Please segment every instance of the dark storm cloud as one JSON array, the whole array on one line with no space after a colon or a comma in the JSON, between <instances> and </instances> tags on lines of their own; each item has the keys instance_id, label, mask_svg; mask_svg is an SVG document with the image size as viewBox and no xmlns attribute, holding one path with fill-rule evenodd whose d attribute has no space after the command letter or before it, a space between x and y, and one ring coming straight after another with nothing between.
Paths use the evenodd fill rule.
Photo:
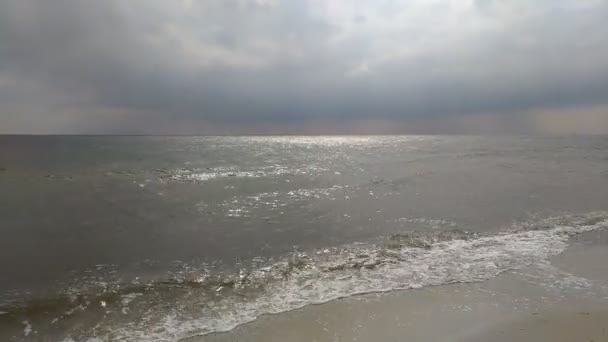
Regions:
<instances>
[{"instance_id":1,"label":"dark storm cloud","mask_svg":"<svg viewBox=\"0 0 608 342\"><path fill-rule=\"evenodd\" d=\"M489 0L382 0L376 1L350 0L227 0L189 1L133 0L129 1L33 0L0 0L0 132L112 132L207 133L231 131L247 132L247 127L260 127L256 131L298 131L289 126L312 128L331 121L331 127L348 126L355 122L389 122L381 127L414 127L421 132L448 131L446 123L461 123L473 131L486 126L470 122L485 122L484 117L509 131L533 131L539 120L529 120L525 113L542 111L545 123L548 111L569 112L578 107L602 108L608 101L608 41L608 2L600 0L505 1Z\"/></svg>"}]
</instances>

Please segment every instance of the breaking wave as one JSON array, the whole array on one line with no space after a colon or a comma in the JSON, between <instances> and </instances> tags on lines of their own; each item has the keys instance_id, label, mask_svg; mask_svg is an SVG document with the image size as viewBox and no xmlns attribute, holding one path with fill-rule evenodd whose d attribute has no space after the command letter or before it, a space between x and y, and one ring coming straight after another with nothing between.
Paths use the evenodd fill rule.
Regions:
<instances>
[{"instance_id":1,"label":"breaking wave","mask_svg":"<svg viewBox=\"0 0 608 342\"><path fill-rule=\"evenodd\" d=\"M100 292L81 290L55 298L0 308L0 319L27 323L30 337L38 329L57 332L55 336L66 341L95 338L115 340L142 341L174 341L191 336L228 331L263 314L274 314L357 294L419 288L427 286L484 281L504 272L543 262L566 249L570 236L608 227L608 213L598 212L575 216L563 216L514 225L501 233L473 233L451 229L439 232L421 233L406 232L388 237L376 243L362 243L304 252L296 252L280 260L268 260L229 274L221 274L204 267L161 281L108 285ZM77 317L83 317L79 324L72 324Z\"/></svg>"}]
</instances>

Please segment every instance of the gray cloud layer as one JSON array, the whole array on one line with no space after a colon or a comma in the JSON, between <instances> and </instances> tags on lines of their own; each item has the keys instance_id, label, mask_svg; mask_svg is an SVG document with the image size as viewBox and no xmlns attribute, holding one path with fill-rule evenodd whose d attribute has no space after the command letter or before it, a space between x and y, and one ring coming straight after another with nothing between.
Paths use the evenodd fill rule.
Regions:
<instances>
[{"instance_id":1,"label":"gray cloud layer","mask_svg":"<svg viewBox=\"0 0 608 342\"><path fill-rule=\"evenodd\" d=\"M174 0L0 0L0 133L281 133L382 132L437 133L532 132L561 126L560 132L588 132L589 124L578 127L572 115L593 121L598 133L608 132L608 42L608 0L375 0ZM557 126L552 120L566 121L571 123Z\"/></svg>"}]
</instances>

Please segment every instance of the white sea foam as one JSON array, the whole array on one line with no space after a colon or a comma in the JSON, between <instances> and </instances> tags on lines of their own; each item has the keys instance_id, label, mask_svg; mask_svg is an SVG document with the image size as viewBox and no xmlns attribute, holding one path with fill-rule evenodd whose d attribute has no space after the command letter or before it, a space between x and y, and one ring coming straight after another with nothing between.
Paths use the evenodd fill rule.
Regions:
<instances>
[{"instance_id":1,"label":"white sea foam","mask_svg":"<svg viewBox=\"0 0 608 342\"><path fill-rule=\"evenodd\" d=\"M358 294L416 288L462 282L477 282L487 280L503 272L524 267L533 264L546 264L547 259L562 252L567 246L569 236L608 227L608 213L594 213L582 217L549 219L540 223L541 230L526 230L516 227L511 231L483 237L435 240L426 248L408 247L393 249L361 245L334 249L324 252L296 255L297 259L279 263L268 269L254 271L250 276L253 280L287 269L292 271L287 277L266 283L263 289L254 296L244 299L240 296L225 296L211 302L206 298L193 299L189 296L187 301L177 304L170 312L156 313L138 321L112 327L105 336L113 339L135 341L173 341L190 336L230 330L239 325L256 319L259 315L288 311L311 304L328 302L335 299ZM192 307L198 307L198 315L191 315Z\"/></svg>"},{"instance_id":2,"label":"white sea foam","mask_svg":"<svg viewBox=\"0 0 608 342\"><path fill-rule=\"evenodd\" d=\"M581 277L576 276L572 274L559 269L548 262L544 261L536 264L532 272L518 273L523 279L532 283L540 285L546 288L560 291L569 290L585 290L590 288L594 285L591 280Z\"/></svg>"},{"instance_id":3,"label":"white sea foam","mask_svg":"<svg viewBox=\"0 0 608 342\"><path fill-rule=\"evenodd\" d=\"M144 295L141 293L130 293L122 296L121 301L122 308L121 311L123 314L127 314L129 310L129 305L132 301L138 297Z\"/></svg>"},{"instance_id":4,"label":"white sea foam","mask_svg":"<svg viewBox=\"0 0 608 342\"><path fill-rule=\"evenodd\" d=\"M26 320L22 322L24 326L24 331L23 333L25 337L29 336L32 332L32 326L30 322Z\"/></svg>"}]
</instances>

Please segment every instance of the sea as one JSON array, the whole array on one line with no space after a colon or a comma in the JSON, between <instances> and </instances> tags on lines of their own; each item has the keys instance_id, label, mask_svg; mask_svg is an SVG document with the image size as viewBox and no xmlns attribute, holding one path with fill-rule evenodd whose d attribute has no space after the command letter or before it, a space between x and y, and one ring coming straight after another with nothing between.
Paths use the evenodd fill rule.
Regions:
<instances>
[{"instance_id":1,"label":"sea","mask_svg":"<svg viewBox=\"0 0 608 342\"><path fill-rule=\"evenodd\" d=\"M432 286L485 281L504 273L541 262L564 251L577 235L608 229L608 136L489 137L467 136L0 136L0 341L171 341L227 331L267 314L275 314L360 294L412 290Z\"/></svg>"}]
</instances>

